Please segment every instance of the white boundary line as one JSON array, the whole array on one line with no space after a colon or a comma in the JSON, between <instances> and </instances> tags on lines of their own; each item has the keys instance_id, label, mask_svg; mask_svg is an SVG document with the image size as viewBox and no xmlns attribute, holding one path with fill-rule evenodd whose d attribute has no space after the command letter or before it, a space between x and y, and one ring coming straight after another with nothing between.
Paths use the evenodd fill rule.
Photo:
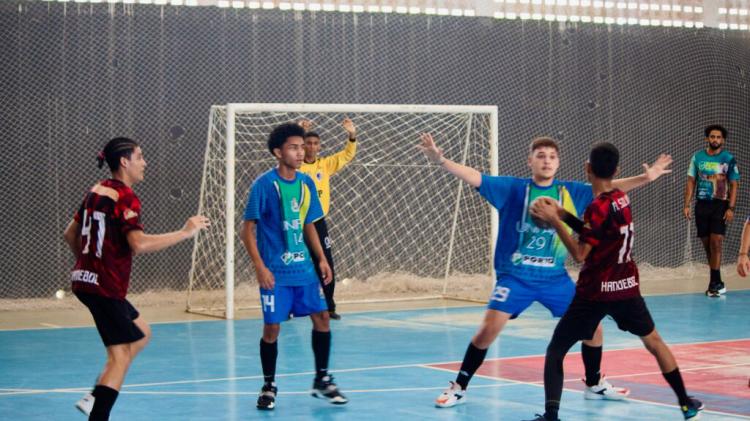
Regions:
<instances>
[{"instance_id":1,"label":"white boundary line","mask_svg":"<svg viewBox=\"0 0 750 421\"><path fill-rule=\"evenodd\" d=\"M247 392L233 391L222 392L212 391L148 391L128 390L132 388L215 382L261 379L262 375L249 376L147 383L124 385L120 393L127 394L188 396L195 395L237 396L256 395L256 391ZM438 365L459 363L457 360L448 362L422 363L353 368L337 370L332 370L332 373L354 372L408 368L421 368L454 373L455 370L433 366ZM56 393L84 393L91 387L78 387L77 388L33 389L14 388L10 389L0 389L0 397L5 396ZM473 385L471 389L484 388L496 388L523 385L543 387L543 380L530 382L478 374L474 376L498 382L490 385ZM363 389L347 390L347 393L383 393L438 390L442 391L443 387L406 387L398 388ZM684 372L744 366L750 366L750 362L737 364L713 365L680 369ZM711 410L706 410L702 412L733 417L739 419L750 419L750 416ZM627 398L631 401L663 407L673 408L675 405L638 399ZM608 378L626 378L660 374L660 371L613 376ZM297 373L278 374L277 377L311 376L315 372L299 372ZM539 354L530 356L499 358L487 360L492 361L539 357ZM310 391L279 392L279 395L307 395ZM577 378L564 379L564 383L579 382ZM565 388L567 392L583 393L583 391ZM719 340L705 343L726 342L730 340Z\"/></svg>"}]
</instances>

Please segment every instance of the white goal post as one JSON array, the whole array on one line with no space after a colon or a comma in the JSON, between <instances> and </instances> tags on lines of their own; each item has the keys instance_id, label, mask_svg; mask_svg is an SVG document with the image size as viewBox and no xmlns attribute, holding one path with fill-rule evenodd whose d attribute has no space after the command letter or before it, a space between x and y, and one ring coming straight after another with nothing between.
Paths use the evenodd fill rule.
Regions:
<instances>
[{"instance_id":1,"label":"white goal post","mask_svg":"<svg viewBox=\"0 0 750 421\"><path fill-rule=\"evenodd\" d=\"M312 120L321 136L322 156L342 149L346 136L339 124L343 118L350 117L358 128L358 151L355 160L332 178L332 205L327 220L331 229L336 275L349 286L336 287L337 301L363 299L394 300L408 297L443 296L465 298L460 294L448 294L455 290L455 279L478 274L486 279L492 268L492 255L498 220L495 212L466 185L427 161L416 148L419 133L431 131L448 158L491 174L498 174L498 111L496 106L427 105L233 103L211 107L200 194L199 213L211 218L212 228L199 234L194 244L189 280L187 310L233 319L237 308L259 307L253 270L243 246L236 245L246 198L253 179L277 164L266 147L267 136L275 125L307 119ZM375 288L379 280L401 276L398 287ZM413 291L405 293L399 284L410 284ZM485 299L490 289L482 287Z\"/></svg>"}]
</instances>

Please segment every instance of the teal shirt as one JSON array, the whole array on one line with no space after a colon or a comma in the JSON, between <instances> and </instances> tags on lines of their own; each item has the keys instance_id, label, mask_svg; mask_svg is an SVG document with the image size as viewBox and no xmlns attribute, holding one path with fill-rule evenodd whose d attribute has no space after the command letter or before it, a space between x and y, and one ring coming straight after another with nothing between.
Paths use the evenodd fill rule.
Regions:
<instances>
[{"instance_id":1,"label":"teal shirt","mask_svg":"<svg viewBox=\"0 0 750 421\"><path fill-rule=\"evenodd\" d=\"M697 186L696 196L697 200L728 200L729 196L729 182L739 180L740 176L735 159L732 154L724 150L715 155L709 155L705 150L701 150L693 155L688 170L688 175L695 178Z\"/></svg>"}]
</instances>

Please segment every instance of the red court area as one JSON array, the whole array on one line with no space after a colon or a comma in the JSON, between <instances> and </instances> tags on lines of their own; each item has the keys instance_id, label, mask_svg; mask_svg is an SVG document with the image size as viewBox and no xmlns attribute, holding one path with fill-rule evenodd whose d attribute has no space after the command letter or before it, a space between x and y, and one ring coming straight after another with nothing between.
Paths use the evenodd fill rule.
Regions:
<instances>
[{"instance_id":1,"label":"red court area","mask_svg":"<svg viewBox=\"0 0 750 421\"><path fill-rule=\"evenodd\" d=\"M676 358L689 393L699 395L706 401L707 409L741 415L750 415L750 339L674 345L669 346ZM641 400L669 404L674 404L674 395L662 376L655 359L645 348L635 349L604 351L602 371L614 385L631 388L631 398ZM482 376L514 381L542 383L543 375L544 356L487 359L476 373ZM583 390L584 385L579 379L585 376L580 352L570 352L564 362L566 389ZM454 363L429 365L436 368L459 371L460 362Z\"/></svg>"}]
</instances>

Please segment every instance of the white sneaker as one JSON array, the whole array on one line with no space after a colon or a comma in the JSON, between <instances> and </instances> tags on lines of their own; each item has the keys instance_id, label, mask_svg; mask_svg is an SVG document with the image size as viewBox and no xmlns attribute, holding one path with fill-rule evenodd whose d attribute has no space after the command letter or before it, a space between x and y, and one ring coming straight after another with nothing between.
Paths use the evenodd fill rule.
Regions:
<instances>
[{"instance_id":1,"label":"white sneaker","mask_svg":"<svg viewBox=\"0 0 750 421\"><path fill-rule=\"evenodd\" d=\"M584 393L584 398L591 400L624 400L630 393L630 389L619 387L615 387L606 380L604 376L601 376L598 384L590 387L586 386ZM583 380L585 385L585 379L581 379Z\"/></svg>"},{"instance_id":2,"label":"white sneaker","mask_svg":"<svg viewBox=\"0 0 750 421\"><path fill-rule=\"evenodd\" d=\"M87 392L80 400L76 402L75 407L81 412L88 417L90 415L94 405L95 399L91 392Z\"/></svg>"},{"instance_id":3,"label":"white sneaker","mask_svg":"<svg viewBox=\"0 0 750 421\"><path fill-rule=\"evenodd\" d=\"M450 384L449 388L442 392L440 396L436 399L435 403L436 407L445 408L453 407L454 406L465 403L465 390L462 389L460 385L450 380Z\"/></svg>"}]
</instances>

